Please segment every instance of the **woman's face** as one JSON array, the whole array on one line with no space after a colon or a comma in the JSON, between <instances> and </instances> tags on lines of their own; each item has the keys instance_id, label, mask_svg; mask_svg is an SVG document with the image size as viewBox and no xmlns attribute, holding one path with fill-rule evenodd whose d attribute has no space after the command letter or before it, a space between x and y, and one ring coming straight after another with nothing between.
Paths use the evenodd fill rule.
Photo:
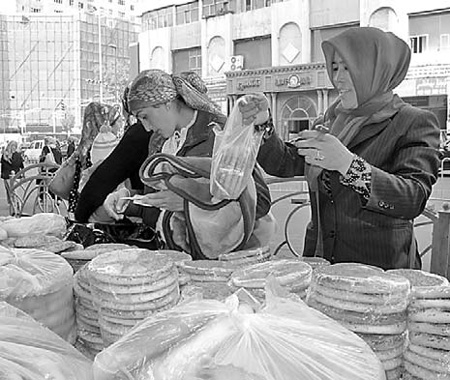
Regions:
<instances>
[{"instance_id":1,"label":"woman's face","mask_svg":"<svg viewBox=\"0 0 450 380\"><path fill-rule=\"evenodd\" d=\"M139 119L147 131L151 131L158 132L162 137L166 138L170 137L174 133L175 129L174 115L172 111L173 107L169 107L169 105L174 105L169 103L170 104L162 104L154 106L151 106L137 110L135 114L137 119Z\"/></svg>"},{"instance_id":2,"label":"woman's face","mask_svg":"<svg viewBox=\"0 0 450 380\"><path fill-rule=\"evenodd\" d=\"M358 107L357 96L354 85L349 72L346 65L343 61L341 57L336 53L332 64L333 77L332 79L334 85L337 89L341 98L341 102L342 106L346 109L353 109Z\"/></svg>"}]
</instances>

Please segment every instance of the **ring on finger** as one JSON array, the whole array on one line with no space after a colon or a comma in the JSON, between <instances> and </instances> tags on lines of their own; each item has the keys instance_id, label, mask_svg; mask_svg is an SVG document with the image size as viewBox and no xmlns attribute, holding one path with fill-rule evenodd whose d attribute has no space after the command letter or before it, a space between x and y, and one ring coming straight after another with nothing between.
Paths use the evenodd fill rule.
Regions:
<instances>
[{"instance_id":1,"label":"ring on finger","mask_svg":"<svg viewBox=\"0 0 450 380\"><path fill-rule=\"evenodd\" d=\"M319 150L317 150L316 154L317 155L313 158L318 161L322 161L325 157L321 154Z\"/></svg>"}]
</instances>

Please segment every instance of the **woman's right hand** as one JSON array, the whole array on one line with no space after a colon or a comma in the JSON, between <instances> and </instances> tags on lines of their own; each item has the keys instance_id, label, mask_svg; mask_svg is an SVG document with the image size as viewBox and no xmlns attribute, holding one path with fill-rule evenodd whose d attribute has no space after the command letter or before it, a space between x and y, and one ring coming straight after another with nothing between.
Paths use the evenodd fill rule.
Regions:
<instances>
[{"instance_id":1,"label":"woman's right hand","mask_svg":"<svg viewBox=\"0 0 450 380\"><path fill-rule=\"evenodd\" d=\"M115 220L119 220L123 219L125 210L126 210L130 201L129 199L122 199L125 197L129 197L131 192L126 188L122 188L118 190L109 194L106 198L103 204L105 210L108 215Z\"/></svg>"}]
</instances>

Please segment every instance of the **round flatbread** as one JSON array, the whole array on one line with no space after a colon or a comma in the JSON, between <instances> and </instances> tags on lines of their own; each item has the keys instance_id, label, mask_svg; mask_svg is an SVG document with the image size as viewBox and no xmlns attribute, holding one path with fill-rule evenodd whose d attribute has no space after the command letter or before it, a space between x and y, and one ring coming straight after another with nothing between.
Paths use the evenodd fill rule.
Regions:
<instances>
[{"instance_id":1,"label":"round flatbread","mask_svg":"<svg viewBox=\"0 0 450 380\"><path fill-rule=\"evenodd\" d=\"M290 260L286 259L266 262L252 265L240 270L235 271L231 277L232 286L248 288L264 288L266 284L266 279L271 275L275 277L280 285L285 285L294 284L299 287L303 285L305 287L309 285L311 281L312 270L311 266L299 260Z\"/></svg>"},{"instance_id":2,"label":"round flatbread","mask_svg":"<svg viewBox=\"0 0 450 380\"><path fill-rule=\"evenodd\" d=\"M408 308L408 317L409 321L418 322L435 323L440 324L444 323L446 324L450 324L450 309L432 308L420 309L412 308Z\"/></svg>"},{"instance_id":3,"label":"round flatbread","mask_svg":"<svg viewBox=\"0 0 450 380\"><path fill-rule=\"evenodd\" d=\"M171 287L166 289L159 294L163 294L159 298L153 299L146 301L122 303L117 302L117 301L101 299L101 298L95 300L95 304L100 308L100 316L103 308L106 308L114 310L133 311L138 311L157 310L169 304L175 300L179 299L180 292L177 282Z\"/></svg>"},{"instance_id":4,"label":"round flatbread","mask_svg":"<svg viewBox=\"0 0 450 380\"><path fill-rule=\"evenodd\" d=\"M430 371L447 374L450 378L450 369L448 363L448 361L432 359L428 357L423 356L411 351L408 347L404 353L405 362L407 361Z\"/></svg>"},{"instance_id":5,"label":"round flatbread","mask_svg":"<svg viewBox=\"0 0 450 380\"><path fill-rule=\"evenodd\" d=\"M427 347L415 344L411 342L408 346L408 350L418 355L428 358L443 361L449 363L450 361L450 351L446 350Z\"/></svg>"},{"instance_id":6,"label":"round flatbread","mask_svg":"<svg viewBox=\"0 0 450 380\"><path fill-rule=\"evenodd\" d=\"M450 299L450 286L446 285L442 285L444 286L423 287L417 288L414 293L414 300L431 299L429 300L435 299L439 299L446 300Z\"/></svg>"},{"instance_id":7,"label":"round flatbread","mask_svg":"<svg viewBox=\"0 0 450 380\"><path fill-rule=\"evenodd\" d=\"M356 302L346 301L325 296L316 292L310 291L309 298L317 301L323 304L339 309L353 311L363 313L387 314L400 313L406 311L408 303L408 299L404 299L399 302L395 304L390 304L384 305L380 304L360 303Z\"/></svg>"},{"instance_id":8,"label":"round flatbread","mask_svg":"<svg viewBox=\"0 0 450 380\"><path fill-rule=\"evenodd\" d=\"M179 267L183 271L191 276L201 276L225 278L229 278L234 271L238 268L231 262L226 261L206 260L195 260L197 261L185 262L181 263Z\"/></svg>"},{"instance_id":9,"label":"round flatbread","mask_svg":"<svg viewBox=\"0 0 450 380\"><path fill-rule=\"evenodd\" d=\"M173 299L168 301L165 305L153 309L137 310L127 310L113 309L105 307L101 307L99 310L99 314L103 317L121 318L133 320L131 319L143 319L155 313L170 309L178 303L180 297L173 297Z\"/></svg>"},{"instance_id":10,"label":"round flatbread","mask_svg":"<svg viewBox=\"0 0 450 380\"><path fill-rule=\"evenodd\" d=\"M327 266L331 264L329 261L323 258L319 257L307 257L303 256L302 258L302 262L303 261L311 266L313 270L323 266Z\"/></svg>"},{"instance_id":11,"label":"round flatbread","mask_svg":"<svg viewBox=\"0 0 450 380\"><path fill-rule=\"evenodd\" d=\"M380 360L380 361L384 362L396 359L402 356L403 354L404 348L403 344L401 344L397 346L386 350L380 350L375 352L375 353Z\"/></svg>"},{"instance_id":12,"label":"round flatbread","mask_svg":"<svg viewBox=\"0 0 450 380\"><path fill-rule=\"evenodd\" d=\"M388 371L396 369L401 367L403 360L402 354L392 359L386 360L380 360L383 367L385 371Z\"/></svg>"},{"instance_id":13,"label":"round flatbread","mask_svg":"<svg viewBox=\"0 0 450 380\"><path fill-rule=\"evenodd\" d=\"M311 307L338 321L343 321L361 324L378 325L390 325L407 321L407 314L406 310L398 313L381 314L376 312L363 313L354 311L349 311L333 307L322 303L318 301L310 295L307 299L307 304Z\"/></svg>"},{"instance_id":14,"label":"round flatbread","mask_svg":"<svg viewBox=\"0 0 450 380\"><path fill-rule=\"evenodd\" d=\"M397 334L401 334L406 331L407 327L407 322L400 322L388 325L373 325L352 323L350 322L339 321L340 324L347 328L351 331L359 333L372 334L385 334L390 335Z\"/></svg>"},{"instance_id":15,"label":"round flatbread","mask_svg":"<svg viewBox=\"0 0 450 380\"><path fill-rule=\"evenodd\" d=\"M409 309L417 310L424 309L433 308L440 309L444 311L450 311L450 299L441 299L437 298L433 299L422 299L414 298L410 301L409 305Z\"/></svg>"},{"instance_id":16,"label":"round flatbread","mask_svg":"<svg viewBox=\"0 0 450 380\"><path fill-rule=\"evenodd\" d=\"M415 288L424 288L449 285L448 281L445 277L420 270L414 269L395 269L393 270L388 270L387 273L395 274L407 278L409 281L413 292Z\"/></svg>"},{"instance_id":17,"label":"round flatbread","mask_svg":"<svg viewBox=\"0 0 450 380\"><path fill-rule=\"evenodd\" d=\"M373 293L369 294L370 293L355 292L351 290L347 290L335 289L325 286L318 284L312 284L310 288L312 293L317 292L321 295L336 299L353 302L362 303L385 305L394 304L401 302L405 302L405 296L401 293L388 294L384 293L377 294Z\"/></svg>"},{"instance_id":18,"label":"round flatbread","mask_svg":"<svg viewBox=\"0 0 450 380\"><path fill-rule=\"evenodd\" d=\"M170 294L178 289L178 282L173 278L172 281L164 284L164 287L152 290L147 292L127 294L106 292L92 287L93 294L95 299L94 303L104 306L108 304L114 305L118 308L122 308L122 306L126 306L139 305L157 300Z\"/></svg>"},{"instance_id":19,"label":"round flatbread","mask_svg":"<svg viewBox=\"0 0 450 380\"><path fill-rule=\"evenodd\" d=\"M449 337L450 337L450 325L448 324L431 323L419 322L415 322L409 321L408 324L408 329L409 331L433 334Z\"/></svg>"},{"instance_id":20,"label":"round flatbread","mask_svg":"<svg viewBox=\"0 0 450 380\"><path fill-rule=\"evenodd\" d=\"M139 285L153 282L165 276L173 270L174 264L172 260L165 255L145 249L136 248L132 249L120 250L102 254L93 259L87 266L89 275L89 279L91 283L97 281L107 283L123 285Z\"/></svg>"},{"instance_id":21,"label":"round flatbread","mask_svg":"<svg viewBox=\"0 0 450 380\"><path fill-rule=\"evenodd\" d=\"M417 332L413 331L409 331L408 338L409 336L409 341L413 344L426 347L434 348L436 349L450 351L450 337L426 333Z\"/></svg>"},{"instance_id":22,"label":"round flatbread","mask_svg":"<svg viewBox=\"0 0 450 380\"><path fill-rule=\"evenodd\" d=\"M264 247L260 247L253 249L241 250L219 255L218 258L221 261L234 261L238 260L239 261L243 259L249 259L257 261L265 261L270 258L271 254L269 245Z\"/></svg>"},{"instance_id":23,"label":"round flatbread","mask_svg":"<svg viewBox=\"0 0 450 380\"><path fill-rule=\"evenodd\" d=\"M193 261L192 256L185 252L176 251L174 250L158 250L159 253L164 254L167 256L177 265L186 261Z\"/></svg>"},{"instance_id":24,"label":"round flatbread","mask_svg":"<svg viewBox=\"0 0 450 380\"><path fill-rule=\"evenodd\" d=\"M401 380L402 378L403 371L403 367L401 366L391 370L387 370L385 373L386 377L386 380Z\"/></svg>"},{"instance_id":25,"label":"round flatbread","mask_svg":"<svg viewBox=\"0 0 450 380\"><path fill-rule=\"evenodd\" d=\"M350 290L354 292L382 294L389 294L400 293L405 294L405 298L409 293L409 281L405 278L384 272L381 268L355 263L340 263L327 266L323 266L318 268L314 271L312 285L318 284L336 289L346 290Z\"/></svg>"},{"instance_id":26,"label":"round flatbread","mask_svg":"<svg viewBox=\"0 0 450 380\"><path fill-rule=\"evenodd\" d=\"M438 372L431 370L425 368L410 361L405 358L404 363L404 367L406 372L421 379L426 380L450 380L450 375L446 373Z\"/></svg>"},{"instance_id":27,"label":"round flatbread","mask_svg":"<svg viewBox=\"0 0 450 380\"><path fill-rule=\"evenodd\" d=\"M380 351L390 349L396 347L400 345L404 346L406 338L406 333L389 335L383 334L371 334L357 333L357 335L363 339L374 351Z\"/></svg>"},{"instance_id":28,"label":"round flatbread","mask_svg":"<svg viewBox=\"0 0 450 380\"><path fill-rule=\"evenodd\" d=\"M175 267L169 272L164 274L164 276L154 281L150 282L144 282L140 284L130 285L131 284L124 285L114 284L110 284L99 281L92 280L91 284L91 293L99 292L103 293L104 292L111 294L117 295L119 297L124 297L130 295L136 295L160 290L165 288L175 282L178 282L176 269Z\"/></svg>"}]
</instances>

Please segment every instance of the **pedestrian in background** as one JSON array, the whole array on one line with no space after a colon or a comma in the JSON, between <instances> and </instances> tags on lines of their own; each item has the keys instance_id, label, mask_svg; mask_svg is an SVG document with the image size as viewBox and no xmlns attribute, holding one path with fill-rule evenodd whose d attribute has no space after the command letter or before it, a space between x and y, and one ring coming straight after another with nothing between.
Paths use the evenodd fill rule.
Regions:
<instances>
[{"instance_id":1,"label":"pedestrian in background","mask_svg":"<svg viewBox=\"0 0 450 380\"><path fill-rule=\"evenodd\" d=\"M18 152L18 143L15 141L9 141L2 155L1 160L1 177L4 181L4 185L6 190L8 204L11 204L10 199L10 192L9 179L17 173L24 168L24 161L22 156L20 152Z\"/></svg>"}]
</instances>

